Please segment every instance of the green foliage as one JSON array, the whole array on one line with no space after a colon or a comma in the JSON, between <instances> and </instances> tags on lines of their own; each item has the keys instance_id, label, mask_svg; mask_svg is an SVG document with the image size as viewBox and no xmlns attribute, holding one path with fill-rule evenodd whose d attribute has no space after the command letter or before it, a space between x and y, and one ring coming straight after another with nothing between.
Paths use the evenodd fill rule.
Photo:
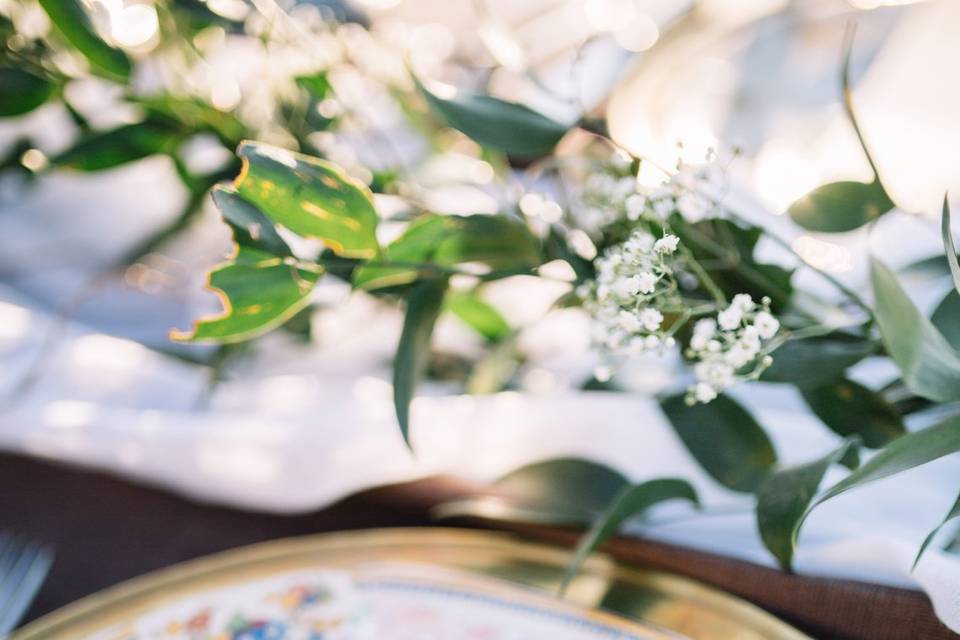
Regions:
<instances>
[{"instance_id":1,"label":"green foliage","mask_svg":"<svg viewBox=\"0 0 960 640\"><path fill-rule=\"evenodd\" d=\"M89 62L93 71L112 80L123 81L127 80L131 71L131 62L124 52L108 44L98 35L89 15L80 0L39 0L41 5L60 34L82 54Z\"/></svg>"},{"instance_id":2,"label":"green foliage","mask_svg":"<svg viewBox=\"0 0 960 640\"><path fill-rule=\"evenodd\" d=\"M960 356L931 322L919 312L887 267L874 258L871 262L871 275L876 301L875 315L887 350L902 372L904 383L917 395L939 402L960 400Z\"/></svg>"},{"instance_id":3,"label":"green foliage","mask_svg":"<svg viewBox=\"0 0 960 640\"><path fill-rule=\"evenodd\" d=\"M869 341L839 334L832 336L815 337L798 340L789 340L776 350L773 364L760 376L763 381L795 384L799 387L819 387L832 382L843 376L844 371L875 351L877 345Z\"/></svg>"},{"instance_id":4,"label":"green foliage","mask_svg":"<svg viewBox=\"0 0 960 640\"><path fill-rule=\"evenodd\" d=\"M633 517L642 515L656 505L666 501L679 499L688 501L699 507L700 501L694 488L686 480L671 478L657 479L626 487L617 495L605 513L599 517L591 528L581 540L568 566L560 590L563 593L592 551L617 532L624 523Z\"/></svg>"},{"instance_id":5,"label":"green foliage","mask_svg":"<svg viewBox=\"0 0 960 640\"><path fill-rule=\"evenodd\" d=\"M590 522L605 509L621 490L629 485L627 479L615 470L601 464L578 458L560 458L530 464L508 473L495 482L496 496L459 500L441 505L436 514L444 517L470 516L488 519L567 525L582 525Z\"/></svg>"},{"instance_id":6,"label":"green foliage","mask_svg":"<svg viewBox=\"0 0 960 640\"><path fill-rule=\"evenodd\" d=\"M801 523L807 512L826 471L831 465L839 463L857 446L856 440L848 440L839 448L822 458L802 465L776 470L762 481L756 491L757 502L756 511L758 530L765 545L785 569L790 570Z\"/></svg>"},{"instance_id":7,"label":"green foliage","mask_svg":"<svg viewBox=\"0 0 960 640\"><path fill-rule=\"evenodd\" d=\"M53 82L34 74L18 68L0 68L0 117L7 117L18 116L29 112L43 104L56 92L56 86Z\"/></svg>"},{"instance_id":8,"label":"green foliage","mask_svg":"<svg viewBox=\"0 0 960 640\"><path fill-rule=\"evenodd\" d=\"M940 530L953 519L960 518L960 494L957 499L940 524L930 532L923 542L914 560L913 565L914 570L926 550L933 541Z\"/></svg>"},{"instance_id":9,"label":"green foliage","mask_svg":"<svg viewBox=\"0 0 960 640\"><path fill-rule=\"evenodd\" d=\"M771 298L774 310L781 310L789 304L793 291L791 280L793 272L778 265L757 262L753 254L764 231L758 226L743 226L731 220L723 219L709 219L690 224L677 214L670 218L670 224L674 232L699 262L710 264L709 275L728 299L739 293L749 293L756 301L766 296Z\"/></svg>"},{"instance_id":10,"label":"green foliage","mask_svg":"<svg viewBox=\"0 0 960 640\"><path fill-rule=\"evenodd\" d=\"M235 259L215 269L209 274L209 287L220 296L224 309L222 313L212 317L199 320L190 332L172 332L171 337L178 341L209 341L227 343L243 341L270 331L290 319L306 306L311 292L319 277L318 271L303 269L288 261L256 249L240 247Z\"/></svg>"},{"instance_id":11,"label":"green foliage","mask_svg":"<svg viewBox=\"0 0 960 640\"><path fill-rule=\"evenodd\" d=\"M332 86L327 75L326 71L313 74L298 76L296 79L297 84L310 93L313 98L318 101L324 100L332 95Z\"/></svg>"},{"instance_id":12,"label":"green foliage","mask_svg":"<svg viewBox=\"0 0 960 640\"><path fill-rule=\"evenodd\" d=\"M853 381L843 378L819 387L801 389L803 396L807 403L820 420L833 431L842 436L858 436L867 447L879 448L906 433L902 418L895 408L877 393Z\"/></svg>"},{"instance_id":13,"label":"green foliage","mask_svg":"<svg viewBox=\"0 0 960 640\"><path fill-rule=\"evenodd\" d=\"M416 387L425 372L429 352L431 335L437 318L442 308L444 295L448 284L446 278L424 279L413 286L407 299L407 307L402 331L393 366L393 390L395 409L402 436L409 446L409 409Z\"/></svg>"},{"instance_id":14,"label":"green foliage","mask_svg":"<svg viewBox=\"0 0 960 640\"><path fill-rule=\"evenodd\" d=\"M523 159L533 159L550 153L570 128L524 106L497 99L487 95L459 91L451 98L440 97L423 86L418 85L428 104L449 126L462 132L482 146L502 152L510 156Z\"/></svg>"},{"instance_id":15,"label":"green foliage","mask_svg":"<svg viewBox=\"0 0 960 640\"><path fill-rule=\"evenodd\" d=\"M744 408L729 397L722 395L708 404L687 405L684 395L668 397L661 402L661 407L685 446L707 473L722 485L734 491L753 492L776 464L777 456L772 444L764 430Z\"/></svg>"},{"instance_id":16,"label":"green foliage","mask_svg":"<svg viewBox=\"0 0 960 640\"><path fill-rule=\"evenodd\" d=\"M480 335L490 341L498 341L503 339L511 333L510 325L496 309L484 300L475 292L452 291L447 295L445 303L446 308Z\"/></svg>"},{"instance_id":17,"label":"green foliage","mask_svg":"<svg viewBox=\"0 0 960 640\"><path fill-rule=\"evenodd\" d=\"M232 186L218 185L212 190L212 196L224 219L231 227L235 241L238 245L261 250L275 256L288 257L293 256L290 248L280 236L271 220L253 205L242 199Z\"/></svg>"},{"instance_id":18,"label":"green foliage","mask_svg":"<svg viewBox=\"0 0 960 640\"><path fill-rule=\"evenodd\" d=\"M221 143L228 148L235 148L246 135L246 127L234 114L218 110L208 103L197 98L175 96L167 94L160 94L155 96L130 98L129 102L144 109L148 115L148 119L162 120L177 123L178 129L190 134L205 132L217 136Z\"/></svg>"},{"instance_id":19,"label":"green foliage","mask_svg":"<svg viewBox=\"0 0 960 640\"><path fill-rule=\"evenodd\" d=\"M951 289L939 304L931 317L931 321L935 327L939 330L954 349L960 350L960 294L955 289Z\"/></svg>"},{"instance_id":20,"label":"green foliage","mask_svg":"<svg viewBox=\"0 0 960 640\"><path fill-rule=\"evenodd\" d=\"M346 175L340 168L323 160L260 143L246 142L239 147L238 154L244 163L241 172L235 182L236 191L242 198L255 205L276 223L303 237L320 239L339 255L355 258L372 258L380 252L375 235L378 219L369 190L360 182Z\"/></svg>"},{"instance_id":21,"label":"green foliage","mask_svg":"<svg viewBox=\"0 0 960 640\"><path fill-rule=\"evenodd\" d=\"M932 427L905 435L892 441L850 475L827 491L816 503L819 504L848 490L921 465L960 450L960 417L952 416Z\"/></svg>"},{"instance_id":22,"label":"green foliage","mask_svg":"<svg viewBox=\"0 0 960 640\"><path fill-rule=\"evenodd\" d=\"M829 233L840 233L854 230L876 219L893 208L894 204L879 181L868 183L847 181L828 184L819 187L790 205L788 213L795 222L808 230Z\"/></svg>"},{"instance_id":23,"label":"green foliage","mask_svg":"<svg viewBox=\"0 0 960 640\"><path fill-rule=\"evenodd\" d=\"M951 227L951 214L947 197L945 194L942 209L941 229L945 250L945 254L953 280L955 291L960 292L960 261L957 256L957 251L954 242Z\"/></svg>"},{"instance_id":24,"label":"green foliage","mask_svg":"<svg viewBox=\"0 0 960 640\"><path fill-rule=\"evenodd\" d=\"M169 120L158 118L149 118L139 123L124 125L111 130L92 132L84 136L74 145L51 160L53 166L88 172L110 169L160 153L172 153L183 140L183 132L177 124Z\"/></svg>"},{"instance_id":25,"label":"green foliage","mask_svg":"<svg viewBox=\"0 0 960 640\"><path fill-rule=\"evenodd\" d=\"M482 263L493 269L520 272L528 271L540 264L540 247L536 238L522 221L503 215L481 215L463 216L426 214L415 219L402 235L384 248L382 265L375 261L362 266L355 272L353 282L355 287L368 290L407 284L417 279L420 273L433 267L450 267L464 263Z\"/></svg>"}]
</instances>

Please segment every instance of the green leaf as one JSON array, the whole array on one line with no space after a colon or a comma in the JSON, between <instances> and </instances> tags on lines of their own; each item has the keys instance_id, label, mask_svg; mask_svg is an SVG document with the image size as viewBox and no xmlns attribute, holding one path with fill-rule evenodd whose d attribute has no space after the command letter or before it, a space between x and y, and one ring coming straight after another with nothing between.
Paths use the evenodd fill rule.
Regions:
<instances>
[{"instance_id":1,"label":"green leaf","mask_svg":"<svg viewBox=\"0 0 960 640\"><path fill-rule=\"evenodd\" d=\"M99 171L114 168L155 154L172 152L182 142L183 134L174 124L165 120L149 119L139 123L124 125L113 130L93 132L83 137L73 146L51 160L53 166L89 172Z\"/></svg>"},{"instance_id":2,"label":"green leaf","mask_svg":"<svg viewBox=\"0 0 960 640\"><path fill-rule=\"evenodd\" d=\"M752 492L776 464L777 458L771 442L762 428L746 410L729 397L722 395L708 404L687 405L683 394L665 399L661 403L661 407L686 447L707 473L723 486L735 491Z\"/></svg>"},{"instance_id":3,"label":"green leaf","mask_svg":"<svg viewBox=\"0 0 960 640\"><path fill-rule=\"evenodd\" d=\"M928 280L940 278L950 277L951 273L949 262L946 255L936 255L912 263L905 266L898 270L898 273L903 276Z\"/></svg>"},{"instance_id":4,"label":"green leaf","mask_svg":"<svg viewBox=\"0 0 960 640\"><path fill-rule=\"evenodd\" d=\"M383 262L401 265L433 265L448 267L469 262L482 263L494 269L517 271L531 270L540 263L540 249L537 239L522 221L503 215L479 215L465 216L428 214L415 219L402 235L383 250ZM414 282L425 269L408 266L385 266L374 261L358 268L354 275L353 283L355 287L370 290Z\"/></svg>"},{"instance_id":5,"label":"green leaf","mask_svg":"<svg viewBox=\"0 0 960 640\"><path fill-rule=\"evenodd\" d=\"M425 263L431 258L435 248L450 231L450 222L443 217L430 214L414 219L401 236L388 245L383 251L384 262L400 264ZM353 285L358 288L369 290L411 283L417 279L420 273L418 269L406 266L396 267L368 263L357 268L353 277Z\"/></svg>"},{"instance_id":6,"label":"green leaf","mask_svg":"<svg viewBox=\"0 0 960 640\"><path fill-rule=\"evenodd\" d=\"M793 272L778 265L758 262L754 254L763 230L757 226L742 226L734 221L723 219L708 219L691 224L676 213L669 218L670 225L681 240L681 244L691 250L697 260L714 264L709 275L729 299L739 293L747 293L758 300L765 296L771 297L775 311L783 310L790 302L793 291L791 280Z\"/></svg>"},{"instance_id":7,"label":"green leaf","mask_svg":"<svg viewBox=\"0 0 960 640\"><path fill-rule=\"evenodd\" d=\"M856 470L825 492L807 511L804 518L818 505L851 489L882 479L927 463L947 455L960 451L960 416L954 415L931 427L905 435L893 441L880 450Z\"/></svg>"},{"instance_id":8,"label":"green leaf","mask_svg":"<svg viewBox=\"0 0 960 640\"><path fill-rule=\"evenodd\" d=\"M555 121L522 105L497 99L487 95L459 91L451 98L442 98L418 83L420 89L430 107L451 127L460 131L481 145L517 158L532 159L549 154L569 130L568 126Z\"/></svg>"},{"instance_id":9,"label":"green leaf","mask_svg":"<svg viewBox=\"0 0 960 640\"><path fill-rule=\"evenodd\" d=\"M130 102L144 109L151 117L179 123L181 127L193 133L208 132L216 135L223 144L231 149L237 146L245 135L247 128L233 113L220 111L208 103L197 98L181 97L165 94L152 95L154 96L127 98Z\"/></svg>"},{"instance_id":10,"label":"green leaf","mask_svg":"<svg viewBox=\"0 0 960 640\"><path fill-rule=\"evenodd\" d=\"M801 389L804 399L820 420L834 432L843 436L859 436L866 446L877 449L906 433L901 416L891 404L887 402L876 392L848 379L841 379L820 387Z\"/></svg>"},{"instance_id":11,"label":"green leaf","mask_svg":"<svg viewBox=\"0 0 960 640\"><path fill-rule=\"evenodd\" d=\"M240 246L235 259L213 270L209 276L209 288L221 298L224 309L221 314L199 320L190 332L171 332L171 339L178 341L207 341L229 343L247 340L279 326L291 318L308 304L310 293L319 278L319 273L302 269L283 259L256 249Z\"/></svg>"},{"instance_id":12,"label":"green leaf","mask_svg":"<svg viewBox=\"0 0 960 640\"><path fill-rule=\"evenodd\" d=\"M454 291L449 293L446 298L446 308L480 335L490 341L496 341L501 340L510 334L511 330L509 325L502 315L495 308L485 301L475 292Z\"/></svg>"},{"instance_id":13,"label":"green leaf","mask_svg":"<svg viewBox=\"0 0 960 640\"><path fill-rule=\"evenodd\" d=\"M590 522L607 507L621 489L628 485L627 479L617 471L602 464L576 458L561 458L534 463L512 471L495 482L496 495L454 501L443 504L434 511L440 517L459 517L468 516L494 520L564 525L582 525Z\"/></svg>"},{"instance_id":14,"label":"green leaf","mask_svg":"<svg viewBox=\"0 0 960 640\"><path fill-rule=\"evenodd\" d=\"M322 71L313 74L297 76L295 80L297 84L308 92L315 100L320 101L324 100L332 94L332 86L330 82L326 71Z\"/></svg>"},{"instance_id":15,"label":"green leaf","mask_svg":"<svg viewBox=\"0 0 960 640\"><path fill-rule=\"evenodd\" d=\"M293 255L290 248L278 233L272 220L253 205L242 199L231 186L217 185L212 192L212 196L224 219L231 227L237 245L258 249L276 256L288 257Z\"/></svg>"},{"instance_id":16,"label":"green leaf","mask_svg":"<svg viewBox=\"0 0 960 640\"><path fill-rule=\"evenodd\" d=\"M856 450L857 440L848 440L841 447L822 458L806 464L776 470L761 482L756 491L757 503L756 510L758 531L766 547L777 559L783 568L790 571L801 523L816 493L825 473L830 466L841 462L851 449Z\"/></svg>"},{"instance_id":17,"label":"green leaf","mask_svg":"<svg viewBox=\"0 0 960 640\"><path fill-rule=\"evenodd\" d=\"M643 514L655 505L670 500L679 499L686 500L699 507L700 501L694 488L686 480L669 478L648 481L637 485L625 487L616 497L606 512L596 521L587 534L583 536L567 568L560 590L561 595L579 571L589 554L611 536L615 534L625 522L633 517Z\"/></svg>"},{"instance_id":18,"label":"green leaf","mask_svg":"<svg viewBox=\"0 0 960 640\"><path fill-rule=\"evenodd\" d=\"M875 351L877 344L863 340L846 340L827 336L787 341L773 353L773 364L761 376L762 381L794 384L800 387L818 387L831 382L842 376L844 371Z\"/></svg>"},{"instance_id":19,"label":"green leaf","mask_svg":"<svg viewBox=\"0 0 960 640\"><path fill-rule=\"evenodd\" d=\"M858 228L891 210L895 205L879 182L866 183L846 181L827 184L817 188L790 205L788 213L795 222L808 230L831 233L847 232Z\"/></svg>"},{"instance_id":20,"label":"green leaf","mask_svg":"<svg viewBox=\"0 0 960 640\"><path fill-rule=\"evenodd\" d=\"M13 68L0 68L0 117L7 117L18 116L29 112L43 104L52 96L55 90L54 83L21 69Z\"/></svg>"},{"instance_id":21,"label":"green leaf","mask_svg":"<svg viewBox=\"0 0 960 640\"><path fill-rule=\"evenodd\" d=\"M945 194L943 204L941 228L946 256L956 291L960 293L960 261L958 261L957 252L952 235L951 224L951 216L947 196Z\"/></svg>"},{"instance_id":22,"label":"green leaf","mask_svg":"<svg viewBox=\"0 0 960 640\"><path fill-rule=\"evenodd\" d=\"M923 542L915 558L911 569L915 569L921 558L926 550L935 538L938 532L953 519L960 518L960 494L957 499L941 523L929 533Z\"/></svg>"},{"instance_id":23,"label":"green leaf","mask_svg":"<svg viewBox=\"0 0 960 640\"><path fill-rule=\"evenodd\" d=\"M954 349L960 350L960 294L955 290L950 290L934 311L931 321L935 327L939 330Z\"/></svg>"},{"instance_id":24,"label":"green leaf","mask_svg":"<svg viewBox=\"0 0 960 640\"><path fill-rule=\"evenodd\" d=\"M124 52L106 43L98 34L81 0L39 0L41 5L58 31L89 61L94 71L113 80L124 81L129 77L131 70L130 60Z\"/></svg>"},{"instance_id":25,"label":"green leaf","mask_svg":"<svg viewBox=\"0 0 960 640\"><path fill-rule=\"evenodd\" d=\"M875 316L888 352L901 370L904 382L911 391L920 396L939 402L960 400L960 356L927 318L920 313L898 283L892 272L877 259L871 258L871 275L876 301Z\"/></svg>"},{"instance_id":26,"label":"green leaf","mask_svg":"<svg viewBox=\"0 0 960 640\"><path fill-rule=\"evenodd\" d=\"M605 508L613 497L629 482L622 474L605 465L578 458L559 458L535 463L519 468L505 475L494 484L499 492L509 497L556 506L591 518Z\"/></svg>"},{"instance_id":27,"label":"green leaf","mask_svg":"<svg viewBox=\"0 0 960 640\"><path fill-rule=\"evenodd\" d=\"M442 307L448 280L444 278L419 281L412 289L407 302L407 307L401 336L393 366L393 391L396 414L404 441L409 445L409 408L417 385L425 370L429 353L430 341L434 325Z\"/></svg>"},{"instance_id":28,"label":"green leaf","mask_svg":"<svg viewBox=\"0 0 960 640\"><path fill-rule=\"evenodd\" d=\"M378 219L369 189L333 164L320 159L260 143L244 142L237 151L244 164L234 186L241 197L253 204L278 224L303 237L321 239L338 255L354 258L372 258L378 254L379 248L375 235Z\"/></svg>"}]
</instances>

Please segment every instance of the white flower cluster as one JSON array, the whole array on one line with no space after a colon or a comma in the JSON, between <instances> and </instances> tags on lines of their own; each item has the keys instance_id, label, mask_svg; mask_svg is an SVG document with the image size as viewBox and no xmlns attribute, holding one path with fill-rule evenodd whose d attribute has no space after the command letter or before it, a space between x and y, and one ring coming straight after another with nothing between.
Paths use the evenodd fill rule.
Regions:
<instances>
[{"instance_id":1,"label":"white flower cluster","mask_svg":"<svg viewBox=\"0 0 960 640\"><path fill-rule=\"evenodd\" d=\"M764 298L759 305L747 294L737 294L729 306L719 312L716 318L701 319L695 323L687 354L696 364L694 368L696 382L688 391L687 400L690 404L711 402L721 392L739 381L756 379L774 360L764 349L780 330L780 322L769 312L770 299Z\"/></svg>"},{"instance_id":2,"label":"white flower cluster","mask_svg":"<svg viewBox=\"0 0 960 640\"><path fill-rule=\"evenodd\" d=\"M721 171L712 153L703 164L681 164L667 182L653 188L640 187L630 165L615 155L613 161L601 167L587 178L577 197L579 205L572 208L575 225L592 236L598 236L611 226L624 221L636 222L642 219L652 222L664 221L676 212L689 222L696 222L716 211L718 203L711 195L722 184Z\"/></svg>"},{"instance_id":3,"label":"white flower cluster","mask_svg":"<svg viewBox=\"0 0 960 640\"><path fill-rule=\"evenodd\" d=\"M594 321L592 339L607 354L631 354L674 347L675 343L673 336L674 328L664 328L664 308L678 300L674 263L679 241L675 235L666 234L659 238L645 230L636 230L624 243L610 247L595 262L597 277L593 285L586 285L578 291Z\"/></svg>"},{"instance_id":4,"label":"white flower cluster","mask_svg":"<svg viewBox=\"0 0 960 640\"><path fill-rule=\"evenodd\" d=\"M585 180L581 189L576 195L577 205L571 208L576 226L592 236L597 236L610 226L626 218L625 202L637 195L637 177L632 173L630 162L615 154L611 161L591 173Z\"/></svg>"},{"instance_id":5,"label":"white flower cluster","mask_svg":"<svg viewBox=\"0 0 960 640\"><path fill-rule=\"evenodd\" d=\"M628 199L626 211L629 220L638 220L645 215L661 221L677 211L688 222L696 222L703 219L716 210L718 204L708 194L719 180L717 176L719 171L712 155L707 157L707 163L695 165L679 165L677 173L671 176L668 182L653 189L644 195L638 194Z\"/></svg>"}]
</instances>

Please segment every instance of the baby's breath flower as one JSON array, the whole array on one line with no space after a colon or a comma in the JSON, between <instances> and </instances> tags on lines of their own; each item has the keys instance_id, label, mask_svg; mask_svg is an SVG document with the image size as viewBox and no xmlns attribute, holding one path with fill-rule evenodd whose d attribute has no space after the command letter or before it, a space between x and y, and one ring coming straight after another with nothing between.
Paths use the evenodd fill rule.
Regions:
<instances>
[{"instance_id":1,"label":"baby's breath flower","mask_svg":"<svg viewBox=\"0 0 960 640\"><path fill-rule=\"evenodd\" d=\"M740 381L755 379L774 362L769 353L764 353L765 342L775 337L781 324L769 311L770 299L764 298L759 305L748 294L737 294L730 305L718 313L716 320L709 318L700 320L695 324L686 354L696 362L694 369L696 383L688 389L687 398L688 403L707 402L713 399L721 392Z\"/></svg>"},{"instance_id":2,"label":"baby's breath flower","mask_svg":"<svg viewBox=\"0 0 960 640\"><path fill-rule=\"evenodd\" d=\"M658 238L645 229L637 229L621 244L609 247L595 262L596 280L590 286L577 288L578 294L584 298L584 306L593 316L592 340L608 355L632 354L673 348L676 344L669 327L664 327L665 315L663 309L680 304L676 279L675 263L678 258L674 256L679 240L667 234Z\"/></svg>"},{"instance_id":3,"label":"baby's breath flower","mask_svg":"<svg viewBox=\"0 0 960 640\"><path fill-rule=\"evenodd\" d=\"M655 242L653 249L661 254L670 255L676 252L679 244L679 239L676 235L667 234Z\"/></svg>"}]
</instances>

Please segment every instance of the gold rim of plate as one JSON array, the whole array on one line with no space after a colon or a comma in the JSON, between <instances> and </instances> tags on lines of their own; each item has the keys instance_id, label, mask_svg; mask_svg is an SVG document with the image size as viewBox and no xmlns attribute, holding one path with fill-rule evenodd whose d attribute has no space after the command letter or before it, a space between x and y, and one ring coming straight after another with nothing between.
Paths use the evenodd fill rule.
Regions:
<instances>
[{"instance_id":1,"label":"gold rim of plate","mask_svg":"<svg viewBox=\"0 0 960 640\"><path fill-rule=\"evenodd\" d=\"M570 555L567 550L527 541L509 533L439 528L381 529L315 535L267 542L193 560L135 578L85 598L37 620L15 633L10 640L70 640L134 622L139 617L192 594L308 568L348 569L361 564L388 561L431 565L498 578L547 593L556 593ZM809 638L758 607L739 599L680 576L622 565L601 554L593 554L568 590L566 600L583 606L602 609L697 640L737 638L741 640L768 638L797 640Z\"/></svg>"}]
</instances>

